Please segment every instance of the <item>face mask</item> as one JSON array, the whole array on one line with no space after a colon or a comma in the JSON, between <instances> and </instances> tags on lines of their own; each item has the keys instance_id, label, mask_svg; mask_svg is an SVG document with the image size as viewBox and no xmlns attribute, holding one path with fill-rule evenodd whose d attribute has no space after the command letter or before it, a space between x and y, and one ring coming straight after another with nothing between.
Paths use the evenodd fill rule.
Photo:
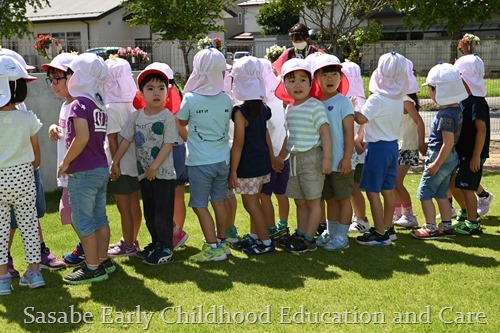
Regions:
<instances>
[{"instance_id":1,"label":"face mask","mask_svg":"<svg viewBox=\"0 0 500 333\"><path fill-rule=\"evenodd\" d=\"M299 50L302 50L306 48L307 46L307 42L303 41L304 42L300 42L298 43L294 42L292 43L295 48Z\"/></svg>"}]
</instances>

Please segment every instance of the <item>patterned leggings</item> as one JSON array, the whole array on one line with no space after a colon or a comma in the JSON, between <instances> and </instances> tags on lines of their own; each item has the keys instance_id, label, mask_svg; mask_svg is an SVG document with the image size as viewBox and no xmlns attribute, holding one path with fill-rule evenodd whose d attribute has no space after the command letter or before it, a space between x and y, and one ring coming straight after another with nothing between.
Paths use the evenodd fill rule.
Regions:
<instances>
[{"instance_id":1,"label":"patterned leggings","mask_svg":"<svg viewBox=\"0 0 500 333\"><path fill-rule=\"evenodd\" d=\"M10 215L11 207L13 208L21 235L25 252L25 259L27 263L39 263L41 258L40 241L35 207L36 193L33 168L31 163L24 164L0 169L0 266L8 263L8 244L10 232Z\"/></svg>"}]
</instances>

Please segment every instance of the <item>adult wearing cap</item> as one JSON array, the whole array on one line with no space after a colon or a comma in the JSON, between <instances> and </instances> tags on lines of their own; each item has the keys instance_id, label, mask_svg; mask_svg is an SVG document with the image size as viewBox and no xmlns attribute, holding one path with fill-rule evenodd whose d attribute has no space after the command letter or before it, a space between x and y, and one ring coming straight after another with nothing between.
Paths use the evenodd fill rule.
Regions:
<instances>
[{"instance_id":1,"label":"adult wearing cap","mask_svg":"<svg viewBox=\"0 0 500 333\"><path fill-rule=\"evenodd\" d=\"M324 51L320 49L315 46L310 44L310 39L309 30L307 26L299 22L290 28L289 33L293 46L285 50L275 62L273 62L273 68L277 73L281 73L282 69L283 63L290 59L294 58L298 58L305 59L307 56L316 52L320 52L324 53Z\"/></svg>"}]
</instances>

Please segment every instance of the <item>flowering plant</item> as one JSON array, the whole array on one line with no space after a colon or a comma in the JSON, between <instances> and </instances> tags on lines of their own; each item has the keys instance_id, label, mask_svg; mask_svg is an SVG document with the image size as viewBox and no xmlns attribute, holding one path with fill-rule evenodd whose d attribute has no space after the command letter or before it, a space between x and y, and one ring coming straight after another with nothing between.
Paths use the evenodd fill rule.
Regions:
<instances>
[{"instance_id":1,"label":"flowering plant","mask_svg":"<svg viewBox=\"0 0 500 333\"><path fill-rule=\"evenodd\" d=\"M220 37L216 37L211 40L211 42L212 46L217 49L220 50L222 49L222 45L223 45L222 41Z\"/></svg>"},{"instance_id":2,"label":"flowering plant","mask_svg":"<svg viewBox=\"0 0 500 333\"><path fill-rule=\"evenodd\" d=\"M116 56L127 60L132 63L139 62L147 62L150 60L147 53L139 48L139 47L132 48L130 47L119 49Z\"/></svg>"},{"instance_id":3,"label":"flowering plant","mask_svg":"<svg viewBox=\"0 0 500 333\"><path fill-rule=\"evenodd\" d=\"M197 44L198 49L201 50L205 49L207 47L212 45L212 41L208 36L199 40Z\"/></svg>"},{"instance_id":4,"label":"flowering plant","mask_svg":"<svg viewBox=\"0 0 500 333\"><path fill-rule=\"evenodd\" d=\"M51 45L55 45L62 50L62 46L59 40L47 34L47 35L40 34L37 39L36 39L34 44L34 48L37 52L40 55L47 59L53 58L52 57L48 52L48 48L49 49Z\"/></svg>"},{"instance_id":5,"label":"flowering plant","mask_svg":"<svg viewBox=\"0 0 500 333\"><path fill-rule=\"evenodd\" d=\"M457 49L463 53L466 54L472 53L472 45L480 45L480 38L472 34L465 34L462 39L459 40L458 44Z\"/></svg>"},{"instance_id":6,"label":"flowering plant","mask_svg":"<svg viewBox=\"0 0 500 333\"><path fill-rule=\"evenodd\" d=\"M275 44L268 48L266 48L266 53L265 58L273 62L274 61L286 50L286 47L285 46L281 47Z\"/></svg>"}]
</instances>

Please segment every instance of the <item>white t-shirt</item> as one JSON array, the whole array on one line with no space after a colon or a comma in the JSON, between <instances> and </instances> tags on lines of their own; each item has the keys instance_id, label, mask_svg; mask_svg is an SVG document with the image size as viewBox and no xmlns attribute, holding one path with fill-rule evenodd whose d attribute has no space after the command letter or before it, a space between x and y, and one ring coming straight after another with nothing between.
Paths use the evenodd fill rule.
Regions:
<instances>
[{"instance_id":1,"label":"white t-shirt","mask_svg":"<svg viewBox=\"0 0 500 333\"><path fill-rule=\"evenodd\" d=\"M120 132L127 122L129 118L136 111L131 103L109 103L107 106L108 123L107 124L107 135L115 133L118 133L118 145L124 139L120 134ZM128 149L120 161L121 174L133 177L138 177L135 143L136 142L132 141ZM105 149L108 161L111 166L111 159L112 161L108 140L105 141Z\"/></svg>"},{"instance_id":2,"label":"white t-shirt","mask_svg":"<svg viewBox=\"0 0 500 333\"><path fill-rule=\"evenodd\" d=\"M270 136L272 144L273 151L275 156L279 154L282 148L284 141L286 137L285 116L285 110L283 106L283 102L276 97L274 97L269 100L265 103L271 108L272 117L267 121L267 126ZM290 156L288 154L287 158Z\"/></svg>"},{"instance_id":3,"label":"white t-shirt","mask_svg":"<svg viewBox=\"0 0 500 333\"><path fill-rule=\"evenodd\" d=\"M365 125L365 141L368 142L389 141L387 142L398 140L403 114L404 106L403 97L394 99L375 93L370 95L360 111L369 121Z\"/></svg>"},{"instance_id":4,"label":"white t-shirt","mask_svg":"<svg viewBox=\"0 0 500 333\"><path fill-rule=\"evenodd\" d=\"M61 107L59 117L59 127L61 128L61 132L59 138L57 142L57 165L56 169L57 185L60 187L68 187L68 177L69 176L65 175L61 177L57 177L57 171L58 167L62 162L67 151L66 142L65 140L67 129L66 130L68 116L70 109L70 103L64 103Z\"/></svg>"},{"instance_id":5,"label":"white t-shirt","mask_svg":"<svg viewBox=\"0 0 500 333\"><path fill-rule=\"evenodd\" d=\"M398 142L400 150L418 150L418 135L417 126L415 122L408 112L402 116L403 118L402 123L400 129L400 137ZM415 105L415 101L406 95L404 99L405 103L407 100Z\"/></svg>"}]
</instances>

